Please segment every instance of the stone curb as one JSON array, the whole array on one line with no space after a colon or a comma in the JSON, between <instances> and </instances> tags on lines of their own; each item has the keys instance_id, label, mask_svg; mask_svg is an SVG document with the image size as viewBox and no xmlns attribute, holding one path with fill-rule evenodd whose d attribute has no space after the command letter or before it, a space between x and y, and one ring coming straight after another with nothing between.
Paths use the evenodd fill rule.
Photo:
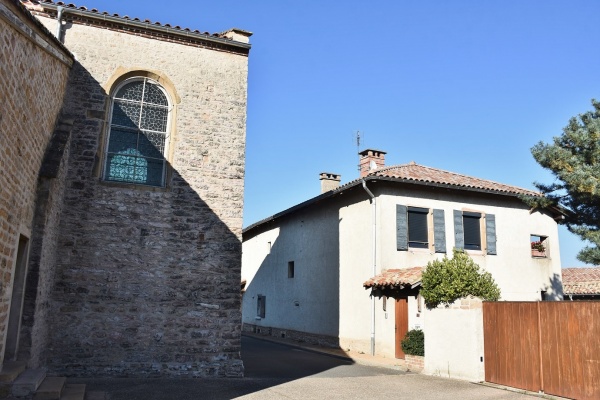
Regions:
<instances>
[{"instance_id":1,"label":"stone curb","mask_svg":"<svg viewBox=\"0 0 600 400\"><path fill-rule=\"evenodd\" d=\"M304 346L279 339L261 335L256 335L245 332L243 332L242 335L247 337L265 341L268 342L282 345L293 348L310 352L324 355L346 361L350 361L355 362L355 361L352 357L331 353L324 349L317 348Z\"/></svg>"}]
</instances>

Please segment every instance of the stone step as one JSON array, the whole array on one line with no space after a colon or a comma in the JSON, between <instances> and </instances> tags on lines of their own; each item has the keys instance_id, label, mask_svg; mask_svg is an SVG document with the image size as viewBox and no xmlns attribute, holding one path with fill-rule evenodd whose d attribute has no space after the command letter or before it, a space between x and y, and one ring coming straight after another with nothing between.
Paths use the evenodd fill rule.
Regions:
<instances>
[{"instance_id":1,"label":"stone step","mask_svg":"<svg viewBox=\"0 0 600 400\"><path fill-rule=\"evenodd\" d=\"M88 391L85 396L85 400L106 400L107 398L106 393L101 391Z\"/></svg>"},{"instance_id":2,"label":"stone step","mask_svg":"<svg viewBox=\"0 0 600 400\"><path fill-rule=\"evenodd\" d=\"M36 391L33 397L34 400L57 400L61 399L61 394L65 385L66 379L65 377L46 377L42 383Z\"/></svg>"},{"instance_id":3,"label":"stone step","mask_svg":"<svg viewBox=\"0 0 600 400\"><path fill-rule=\"evenodd\" d=\"M0 371L0 382L13 382L18 376L20 374L25 370L26 366L26 362L18 361L5 361L2 366L2 368Z\"/></svg>"},{"instance_id":4,"label":"stone step","mask_svg":"<svg viewBox=\"0 0 600 400\"><path fill-rule=\"evenodd\" d=\"M86 384L66 384L59 400L84 400L86 392Z\"/></svg>"},{"instance_id":5,"label":"stone step","mask_svg":"<svg viewBox=\"0 0 600 400\"><path fill-rule=\"evenodd\" d=\"M46 376L46 371L43 369L27 369L17 377L14 381L12 385L12 395L16 397L25 397L30 395L36 391Z\"/></svg>"}]
</instances>

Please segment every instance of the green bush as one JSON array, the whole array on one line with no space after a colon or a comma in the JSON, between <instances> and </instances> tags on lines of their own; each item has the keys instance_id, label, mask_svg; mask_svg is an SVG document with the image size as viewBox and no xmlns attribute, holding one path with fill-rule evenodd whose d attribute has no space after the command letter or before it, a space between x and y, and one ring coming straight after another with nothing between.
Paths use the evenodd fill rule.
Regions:
<instances>
[{"instance_id":1,"label":"green bush","mask_svg":"<svg viewBox=\"0 0 600 400\"><path fill-rule=\"evenodd\" d=\"M441 304L450 305L457 299L471 295L489 301L497 301L500 297L500 290L489 272L480 271L479 267L463 250L453 250L453 258L449 260L446 256L441 260L437 260L428 263L422 275L422 285L421 294L428 308L434 308Z\"/></svg>"},{"instance_id":2,"label":"green bush","mask_svg":"<svg viewBox=\"0 0 600 400\"><path fill-rule=\"evenodd\" d=\"M424 356L424 334L422 330L418 329L414 329L409 331L408 331L405 337L401 342L401 347L403 352L408 355Z\"/></svg>"}]
</instances>

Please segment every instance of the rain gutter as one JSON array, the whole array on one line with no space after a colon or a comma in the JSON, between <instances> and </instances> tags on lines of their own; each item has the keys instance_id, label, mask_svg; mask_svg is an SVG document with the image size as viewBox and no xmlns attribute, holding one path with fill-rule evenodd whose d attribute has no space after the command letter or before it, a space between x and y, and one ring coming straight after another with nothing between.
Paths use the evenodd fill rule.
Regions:
<instances>
[{"instance_id":1,"label":"rain gutter","mask_svg":"<svg viewBox=\"0 0 600 400\"><path fill-rule=\"evenodd\" d=\"M372 192L368 188L364 179L362 181L362 186L371 199L372 209L372 224L373 228L372 235L372 258L373 256L372 267L373 267L372 276L377 276L377 254L376 250L377 240L376 236L377 232L376 215L377 210L376 207L376 198ZM371 332L370 336L371 342L371 355L374 356L375 354L375 297L371 296L372 307L371 308Z\"/></svg>"},{"instance_id":2,"label":"rain gutter","mask_svg":"<svg viewBox=\"0 0 600 400\"><path fill-rule=\"evenodd\" d=\"M61 37L62 25L62 16L65 9L65 8L61 6L57 6L57 21L56 38L62 43Z\"/></svg>"}]
</instances>

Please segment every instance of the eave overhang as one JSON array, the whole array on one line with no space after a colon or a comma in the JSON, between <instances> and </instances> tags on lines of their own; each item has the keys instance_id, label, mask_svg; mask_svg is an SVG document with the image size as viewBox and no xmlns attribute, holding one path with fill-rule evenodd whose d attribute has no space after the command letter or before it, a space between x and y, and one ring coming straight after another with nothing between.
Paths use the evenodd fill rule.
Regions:
<instances>
[{"instance_id":1,"label":"eave overhang","mask_svg":"<svg viewBox=\"0 0 600 400\"><path fill-rule=\"evenodd\" d=\"M375 176L368 176L350 182L336 189L312 198L280 212L250 225L243 230L243 241L261 227L272 224L277 220L293 213L309 207L313 205L341 195L362 185L363 181L367 183L385 182L421 186L451 190L471 192L510 197L521 200L518 193L506 192L467 186L463 186L433 182L399 178ZM557 207L549 207L548 210L554 215L554 219L560 219L560 215L565 215L565 211Z\"/></svg>"},{"instance_id":2,"label":"eave overhang","mask_svg":"<svg viewBox=\"0 0 600 400\"><path fill-rule=\"evenodd\" d=\"M63 19L76 22L80 22L109 29L124 30L134 34L145 33L154 39L161 40L174 41L183 44L192 45L241 54L248 55L251 47L251 43L244 43L227 38L221 37L177 27L172 27L168 24L153 23L149 21L143 21L137 18L131 19L127 17L114 16L85 9L44 2L35 4L44 10L30 9L33 14L48 14L51 18L56 18L58 13L58 7L63 7ZM248 37L253 33L239 29L232 29L231 32L241 33Z\"/></svg>"}]
</instances>

